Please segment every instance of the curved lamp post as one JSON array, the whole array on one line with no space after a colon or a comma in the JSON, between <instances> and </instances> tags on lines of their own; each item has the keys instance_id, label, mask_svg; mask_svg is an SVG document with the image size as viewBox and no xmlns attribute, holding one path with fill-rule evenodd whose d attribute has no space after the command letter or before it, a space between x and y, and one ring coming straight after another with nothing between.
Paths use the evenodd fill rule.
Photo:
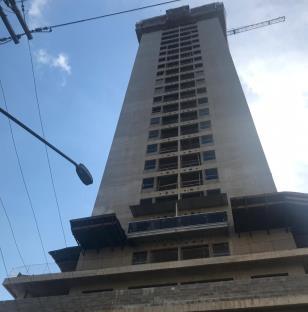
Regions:
<instances>
[{"instance_id":1,"label":"curved lamp post","mask_svg":"<svg viewBox=\"0 0 308 312\"><path fill-rule=\"evenodd\" d=\"M93 183L93 179L91 174L89 170L82 163L78 164L73 160L58 149L36 133L9 113L5 110L0 107L0 112L25 130L31 134L50 148L70 162L75 166L77 175L78 175L80 179L85 185L89 185Z\"/></svg>"}]
</instances>

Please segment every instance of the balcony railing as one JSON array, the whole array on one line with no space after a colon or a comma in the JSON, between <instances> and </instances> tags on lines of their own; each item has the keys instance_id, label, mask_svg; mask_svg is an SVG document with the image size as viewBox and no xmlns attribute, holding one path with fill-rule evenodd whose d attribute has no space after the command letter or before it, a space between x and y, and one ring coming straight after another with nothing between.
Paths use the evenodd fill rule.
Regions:
<instances>
[{"instance_id":1,"label":"balcony railing","mask_svg":"<svg viewBox=\"0 0 308 312\"><path fill-rule=\"evenodd\" d=\"M172 189L176 189L177 187L177 183L172 183L168 184L158 185L157 190L158 191L163 191Z\"/></svg>"},{"instance_id":2,"label":"balcony railing","mask_svg":"<svg viewBox=\"0 0 308 312\"><path fill-rule=\"evenodd\" d=\"M205 213L186 216L173 217L133 222L129 223L128 233L131 234L136 233L147 232L180 228L200 226L211 228L216 226L223 225L227 225L227 212L216 212L214 213Z\"/></svg>"},{"instance_id":3,"label":"balcony railing","mask_svg":"<svg viewBox=\"0 0 308 312\"><path fill-rule=\"evenodd\" d=\"M198 186L203 184L202 181L202 179L193 179L195 180L190 180L182 181L181 186L182 187L187 187Z\"/></svg>"},{"instance_id":4,"label":"balcony railing","mask_svg":"<svg viewBox=\"0 0 308 312\"><path fill-rule=\"evenodd\" d=\"M178 167L178 166L177 162L173 162L175 163L159 164L159 171L170 170L179 168Z\"/></svg>"}]
</instances>

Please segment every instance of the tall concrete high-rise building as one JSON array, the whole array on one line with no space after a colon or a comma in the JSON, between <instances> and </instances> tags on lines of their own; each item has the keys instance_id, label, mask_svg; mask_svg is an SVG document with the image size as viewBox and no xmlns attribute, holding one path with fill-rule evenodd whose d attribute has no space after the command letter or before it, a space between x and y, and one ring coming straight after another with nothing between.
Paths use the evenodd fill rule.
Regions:
<instances>
[{"instance_id":1,"label":"tall concrete high-rise building","mask_svg":"<svg viewBox=\"0 0 308 312\"><path fill-rule=\"evenodd\" d=\"M0 311L12 312L23 311L156 311L308 311L308 207L308 195L299 193L277 192L228 48L224 7L221 2L190 9L186 6L169 10L164 14L135 24L139 47L120 117L92 216L71 221L71 227L78 246L50 252L62 272L39 275L20 274L4 281L4 285L17 300L0 303Z\"/></svg>"}]
</instances>

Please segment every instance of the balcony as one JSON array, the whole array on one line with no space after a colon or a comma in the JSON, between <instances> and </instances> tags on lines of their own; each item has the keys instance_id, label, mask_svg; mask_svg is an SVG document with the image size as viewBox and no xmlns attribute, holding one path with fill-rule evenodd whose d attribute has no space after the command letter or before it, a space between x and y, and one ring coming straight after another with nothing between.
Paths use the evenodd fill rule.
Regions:
<instances>
[{"instance_id":1,"label":"balcony","mask_svg":"<svg viewBox=\"0 0 308 312\"><path fill-rule=\"evenodd\" d=\"M203 184L202 173L202 171L197 171L195 172L190 172L181 174L181 187L186 188L184 187L189 187L198 186Z\"/></svg>"},{"instance_id":2,"label":"balcony","mask_svg":"<svg viewBox=\"0 0 308 312\"><path fill-rule=\"evenodd\" d=\"M176 169L178 168L178 158L176 157L167 157L169 158L165 158L159 159L159 167L158 165L159 171L162 171Z\"/></svg>"},{"instance_id":3,"label":"balcony","mask_svg":"<svg viewBox=\"0 0 308 312\"><path fill-rule=\"evenodd\" d=\"M201 148L200 147L199 137L195 137L197 138L184 139L180 141L181 148L182 152L184 150L189 150L197 148Z\"/></svg>"},{"instance_id":4,"label":"balcony","mask_svg":"<svg viewBox=\"0 0 308 312\"><path fill-rule=\"evenodd\" d=\"M145 221L130 222L128 229L128 239L133 240L143 240L164 237L176 237L189 235L202 232L206 232L221 231L226 232L228 227L227 214L226 212L216 212L212 213L204 213L174 217L147 220Z\"/></svg>"},{"instance_id":5,"label":"balcony","mask_svg":"<svg viewBox=\"0 0 308 312\"><path fill-rule=\"evenodd\" d=\"M176 152L178 151L178 142L176 141L174 141L172 142L161 143L160 146L160 154L162 154Z\"/></svg>"},{"instance_id":6,"label":"balcony","mask_svg":"<svg viewBox=\"0 0 308 312\"><path fill-rule=\"evenodd\" d=\"M274 192L276 193L262 194L235 198L231 198L231 203L235 229L236 233L264 230L268 230L276 228L290 228L294 236L295 235L306 236L305 248L308 246L308 232L307 228L308 220L308 194L291 192Z\"/></svg>"},{"instance_id":7,"label":"balcony","mask_svg":"<svg viewBox=\"0 0 308 312\"><path fill-rule=\"evenodd\" d=\"M195 153L197 154L192 154L182 155L181 158L181 168L185 168L190 167L197 166L201 165L200 153Z\"/></svg>"},{"instance_id":8,"label":"balcony","mask_svg":"<svg viewBox=\"0 0 308 312\"><path fill-rule=\"evenodd\" d=\"M177 175L169 175L167 176L162 176L157 178L157 191L163 191L172 189L176 189L177 187Z\"/></svg>"}]
</instances>

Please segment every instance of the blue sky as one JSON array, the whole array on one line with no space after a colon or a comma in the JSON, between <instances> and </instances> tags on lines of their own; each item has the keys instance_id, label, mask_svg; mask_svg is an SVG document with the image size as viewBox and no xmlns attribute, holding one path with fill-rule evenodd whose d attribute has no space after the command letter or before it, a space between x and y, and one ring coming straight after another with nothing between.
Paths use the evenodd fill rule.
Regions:
<instances>
[{"instance_id":1,"label":"blue sky","mask_svg":"<svg viewBox=\"0 0 308 312\"><path fill-rule=\"evenodd\" d=\"M185 0L171 5L113 17L98 21L57 29L47 34L35 34L31 43L40 102L46 137L76 161L85 163L93 174L94 184L87 187L80 182L71 165L51 151L50 158L68 245L76 245L69 229L69 219L90 216L103 171L138 46L134 26L136 21L163 13L168 8L189 4L193 7L211 2L198 0ZM278 189L308 192L308 147L306 135L308 131L308 46L306 42L308 25L307 1L303 0L225 0L228 28L249 24L286 14L288 22L245 33L229 38L230 49L236 66L268 160ZM35 265L45 262L15 156L7 120L0 115L0 195L7 209L26 263L32 265L32 271L41 272L43 266ZM18 149L34 208L38 218L44 244L47 251L62 248L64 244L51 185L44 146L19 128L13 126ZM0 75L10 112L40 133L39 117L35 101L27 44L24 38L18 46L11 43L0 46ZM41 26L128 9L159 2L154 0L106 1L93 0L85 2L68 0L28 0L25 4L30 26ZM0 241L9 271L21 265L4 213L0 208ZM5 290L0 289L0 300L9 297ZM0 262L0 278L5 278L5 270ZM0 24L0 37L8 35ZM4 107L1 93L0 106Z\"/></svg>"}]
</instances>

